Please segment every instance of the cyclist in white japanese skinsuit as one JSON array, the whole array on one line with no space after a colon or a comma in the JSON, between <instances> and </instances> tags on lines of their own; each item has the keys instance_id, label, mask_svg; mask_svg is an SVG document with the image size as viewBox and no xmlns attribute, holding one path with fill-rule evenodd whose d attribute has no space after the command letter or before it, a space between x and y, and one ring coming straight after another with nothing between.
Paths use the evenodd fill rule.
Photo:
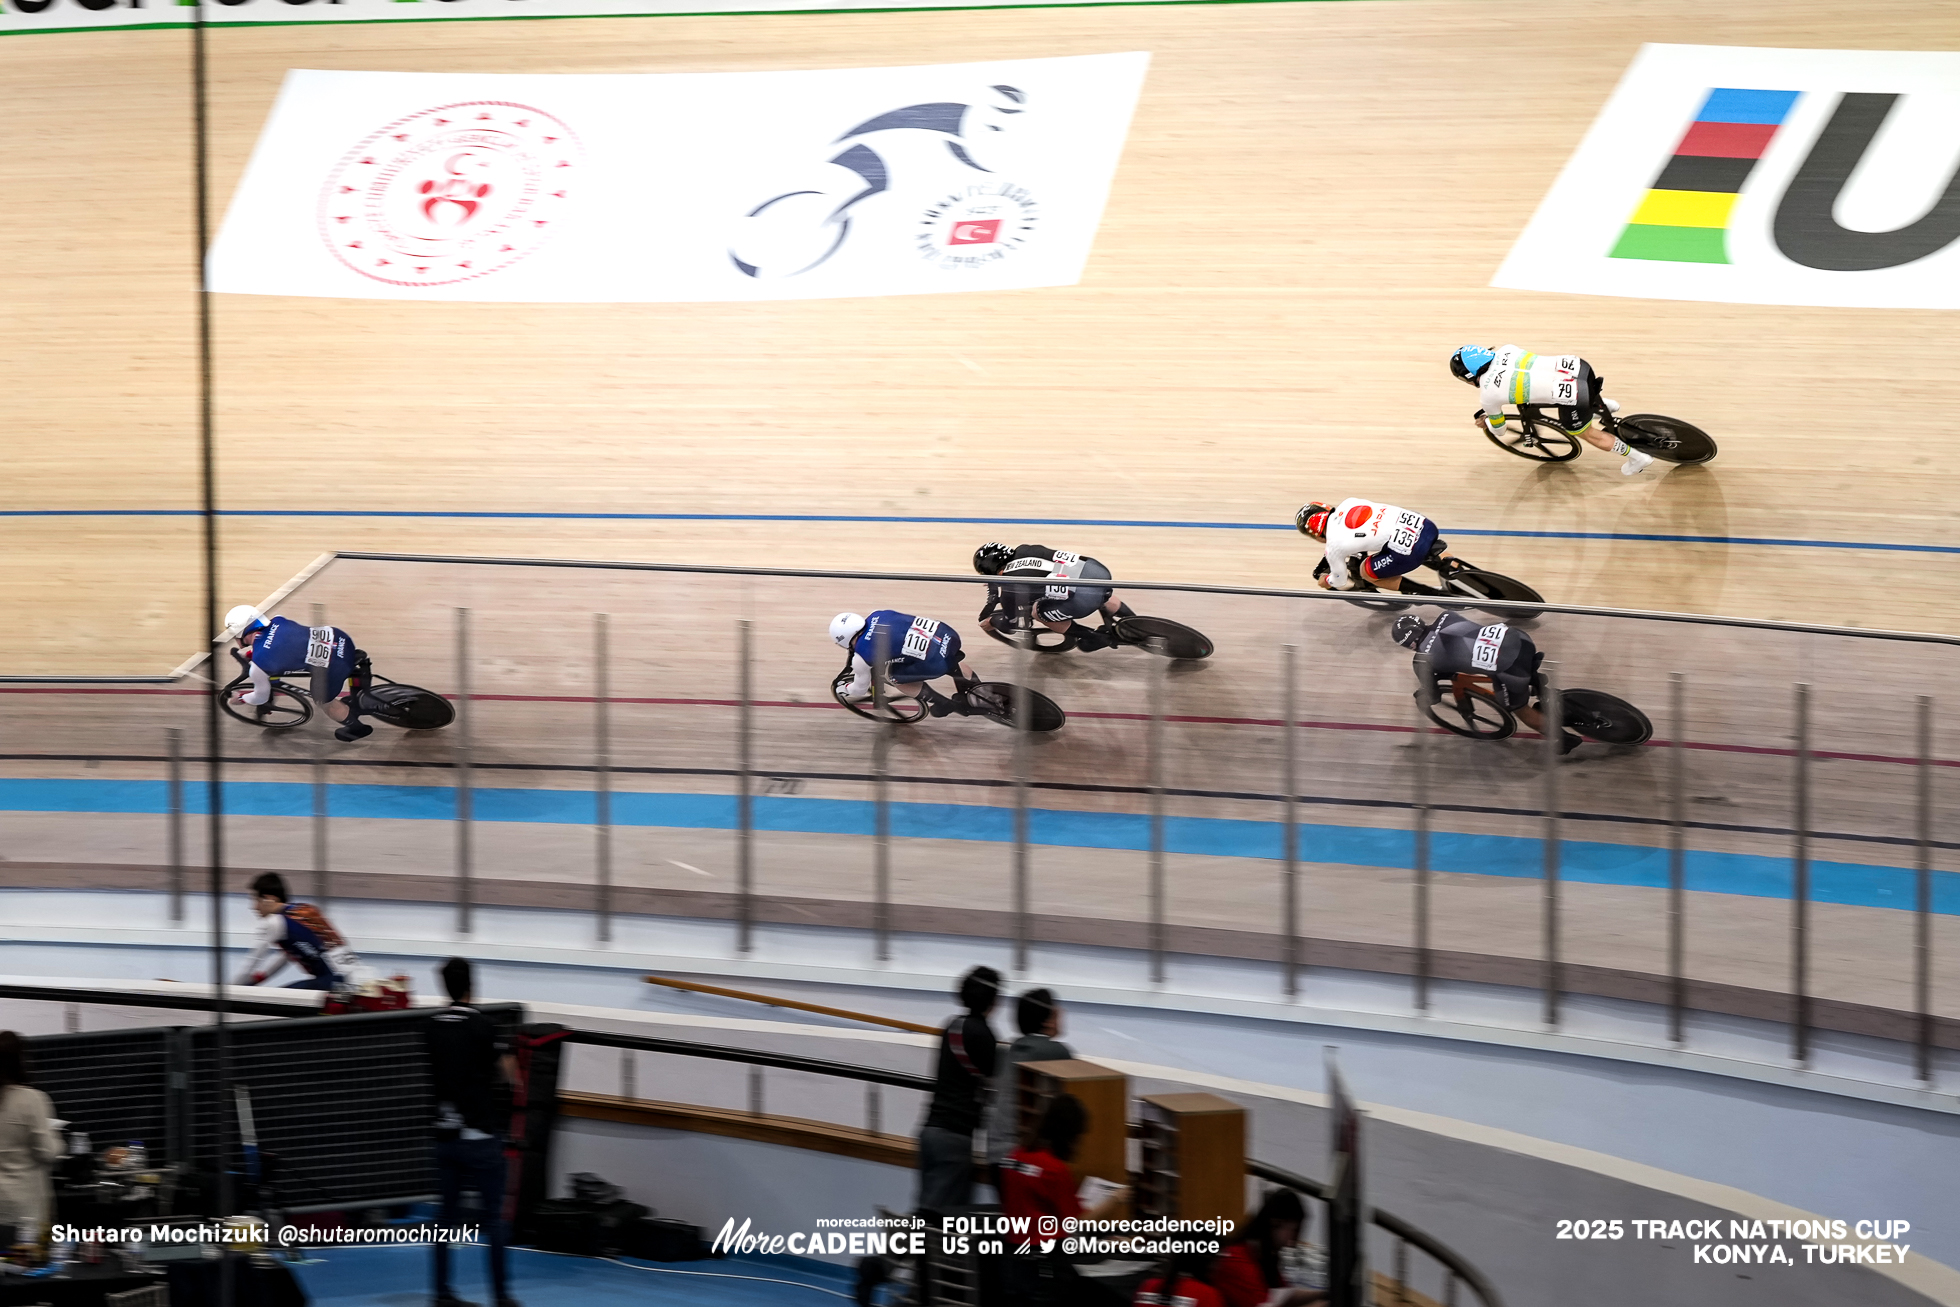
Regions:
<instances>
[{"instance_id":1,"label":"cyclist in white japanese skinsuit","mask_svg":"<svg viewBox=\"0 0 1960 1307\"><path fill-rule=\"evenodd\" d=\"M1296 529L1325 545L1326 572L1316 578L1325 589L1354 590L1364 581L1384 590L1400 591L1405 588L1404 576L1425 564L1446 575L1464 565L1447 551L1447 542L1440 537L1436 523L1422 515L1398 507L1351 497L1333 506L1318 502L1307 504L1296 512ZM1418 592L1434 593L1410 580L1407 587Z\"/></svg>"},{"instance_id":2,"label":"cyclist in white japanese skinsuit","mask_svg":"<svg viewBox=\"0 0 1960 1307\"><path fill-rule=\"evenodd\" d=\"M1617 413L1620 405L1598 393L1599 379L1585 359L1570 355L1539 355L1509 343L1494 349L1469 344L1458 349L1451 359L1452 375L1479 388L1481 404L1478 424L1491 434L1504 430L1508 423L1505 405L1557 405L1561 428L1601 450L1622 456L1622 475L1636 474L1652 463L1652 455L1632 448L1622 439L1592 429L1595 399L1610 412Z\"/></svg>"},{"instance_id":3,"label":"cyclist in white japanese skinsuit","mask_svg":"<svg viewBox=\"0 0 1960 1307\"><path fill-rule=\"evenodd\" d=\"M914 694L932 716L970 715L973 709L967 693L980 682L965 669L960 637L954 629L938 620L878 609L867 617L852 613L839 613L828 627L832 641L850 653L849 667L854 676L843 695L857 702L871 697L875 667L885 680ZM948 675L955 681L956 693L949 697L936 692L928 682Z\"/></svg>"}]
</instances>

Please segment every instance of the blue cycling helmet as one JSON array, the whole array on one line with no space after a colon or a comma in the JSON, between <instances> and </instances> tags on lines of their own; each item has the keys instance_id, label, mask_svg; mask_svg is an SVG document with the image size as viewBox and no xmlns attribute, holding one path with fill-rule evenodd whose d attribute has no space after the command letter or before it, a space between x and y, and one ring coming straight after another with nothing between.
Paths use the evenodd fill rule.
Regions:
<instances>
[{"instance_id":1,"label":"blue cycling helmet","mask_svg":"<svg viewBox=\"0 0 1960 1307\"><path fill-rule=\"evenodd\" d=\"M1495 352L1486 347L1474 345L1464 345L1453 354L1450 364L1453 375L1463 381L1474 384L1483 371L1491 364L1495 357Z\"/></svg>"}]
</instances>

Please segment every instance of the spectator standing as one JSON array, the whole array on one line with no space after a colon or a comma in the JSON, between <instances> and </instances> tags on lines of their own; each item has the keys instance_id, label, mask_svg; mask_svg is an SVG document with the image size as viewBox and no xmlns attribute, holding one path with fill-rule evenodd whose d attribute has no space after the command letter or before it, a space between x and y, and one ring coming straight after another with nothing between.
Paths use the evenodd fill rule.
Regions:
<instances>
[{"instance_id":1,"label":"spectator standing","mask_svg":"<svg viewBox=\"0 0 1960 1307\"><path fill-rule=\"evenodd\" d=\"M973 1137L981 1119L983 1101L997 1069L998 1044L987 1020L999 995L1000 975L992 967L974 967L962 977L957 994L965 1012L946 1023L938 1048L934 1091L918 1143L920 1182L917 1206L922 1210L941 1213L970 1205L974 1194Z\"/></svg>"},{"instance_id":2,"label":"spectator standing","mask_svg":"<svg viewBox=\"0 0 1960 1307\"><path fill-rule=\"evenodd\" d=\"M452 1003L432 1017L426 1036L435 1111L433 1133L440 1208L438 1224L452 1230L463 1224L462 1193L473 1188L482 1202L481 1228L488 1247L490 1278L497 1307L520 1307L508 1292L506 1234L502 1218L507 1169L496 1092L499 1079L516 1082L515 1062L490 1019L471 1005L473 970L467 959L451 957L438 972ZM435 1307L474 1307L455 1295L450 1277L450 1250L446 1241L433 1243Z\"/></svg>"},{"instance_id":3,"label":"spectator standing","mask_svg":"<svg viewBox=\"0 0 1960 1307\"><path fill-rule=\"evenodd\" d=\"M1016 1003L1016 1024L1020 1034L1005 1051L987 1113L987 1159L996 1169L1022 1141L1018 1137L1018 1066L1024 1062L1072 1059L1074 1053L1058 1039L1062 1027L1060 1007L1050 990L1038 987L1022 995Z\"/></svg>"},{"instance_id":4,"label":"spectator standing","mask_svg":"<svg viewBox=\"0 0 1960 1307\"><path fill-rule=\"evenodd\" d=\"M51 1170L62 1149L54 1126L52 1104L45 1093L32 1086L22 1039L13 1031L0 1031L0 1227L12 1226L14 1242L41 1244L52 1212Z\"/></svg>"},{"instance_id":5,"label":"spectator standing","mask_svg":"<svg viewBox=\"0 0 1960 1307\"><path fill-rule=\"evenodd\" d=\"M1224 1307L1305 1307L1328 1300L1325 1291L1288 1287L1281 1269L1282 1252L1301 1241L1307 1214L1299 1194L1287 1188L1269 1190L1260 1205L1228 1239L1210 1278L1222 1297Z\"/></svg>"}]
</instances>

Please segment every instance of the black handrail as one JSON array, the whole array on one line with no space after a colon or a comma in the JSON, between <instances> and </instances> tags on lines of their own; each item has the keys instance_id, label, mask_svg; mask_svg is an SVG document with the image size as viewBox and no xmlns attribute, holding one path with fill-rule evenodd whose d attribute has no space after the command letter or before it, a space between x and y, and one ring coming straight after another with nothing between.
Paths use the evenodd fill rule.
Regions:
<instances>
[{"instance_id":1,"label":"black handrail","mask_svg":"<svg viewBox=\"0 0 1960 1307\"><path fill-rule=\"evenodd\" d=\"M599 1046L738 1062L872 1082L930 1093L936 1083L931 1077L904 1072L857 1066L795 1055L698 1043L692 1041L574 1029L567 1037L569 1042Z\"/></svg>"},{"instance_id":2,"label":"black handrail","mask_svg":"<svg viewBox=\"0 0 1960 1307\"><path fill-rule=\"evenodd\" d=\"M1383 1209L1376 1207L1370 1209L1372 1223L1419 1249L1443 1266L1448 1272L1469 1286L1487 1307L1503 1307L1502 1300L1488 1280L1462 1257L1444 1244ZM1328 1185L1248 1157L1245 1167L1249 1173L1279 1186L1297 1191L1324 1202L1330 1201Z\"/></svg>"}]
</instances>

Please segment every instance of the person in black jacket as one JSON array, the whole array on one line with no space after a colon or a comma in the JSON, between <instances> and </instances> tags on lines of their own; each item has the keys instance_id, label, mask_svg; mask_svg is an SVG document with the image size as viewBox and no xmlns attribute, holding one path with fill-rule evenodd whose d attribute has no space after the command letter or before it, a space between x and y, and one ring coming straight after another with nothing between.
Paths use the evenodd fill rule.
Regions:
<instances>
[{"instance_id":1,"label":"person in black jacket","mask_svg":"<svg viewBox=\"0 0 1960 1307\"><path fill-rule=\"evenodd\" d=\"M997 1001L1001 977L993 968L982 966L971 969L961 980L958 995L965 1012L949 1021L942 1034L937 1054L936 1085L918 1143L920 1178L918 1206L923 1211L944 1212L971 1204L974 1180L973 1137L980 1120L984 1099L997 1067L997 1041L986 1019Z\"/></svg>"},{"instance_id":2,"label":"person in black jacket","mask_svg":"<svg viewBox=\"0 0 1960 1307\"><path fill-rule=\"evenodd\" d=\"M439 970L452 1004L432 1017L426 1035L434 1107L433 1134L440 1209L439 1225L453 1230L464 1224L461 1199L464 1189L474 1189L480 1197L483 1236L488 1246L490 1276L497 1307L520 1307L508 1293L506 1233L501 1217L507 1175L497 1090L499 1079L516 1082L515 1063L489 1017L470 1005L473 971L468 960L452 956ZM458 1297L451 1286L449 1244L434 1242L434 1307L475 1307Z\"/></svg>"}]
</instances>

